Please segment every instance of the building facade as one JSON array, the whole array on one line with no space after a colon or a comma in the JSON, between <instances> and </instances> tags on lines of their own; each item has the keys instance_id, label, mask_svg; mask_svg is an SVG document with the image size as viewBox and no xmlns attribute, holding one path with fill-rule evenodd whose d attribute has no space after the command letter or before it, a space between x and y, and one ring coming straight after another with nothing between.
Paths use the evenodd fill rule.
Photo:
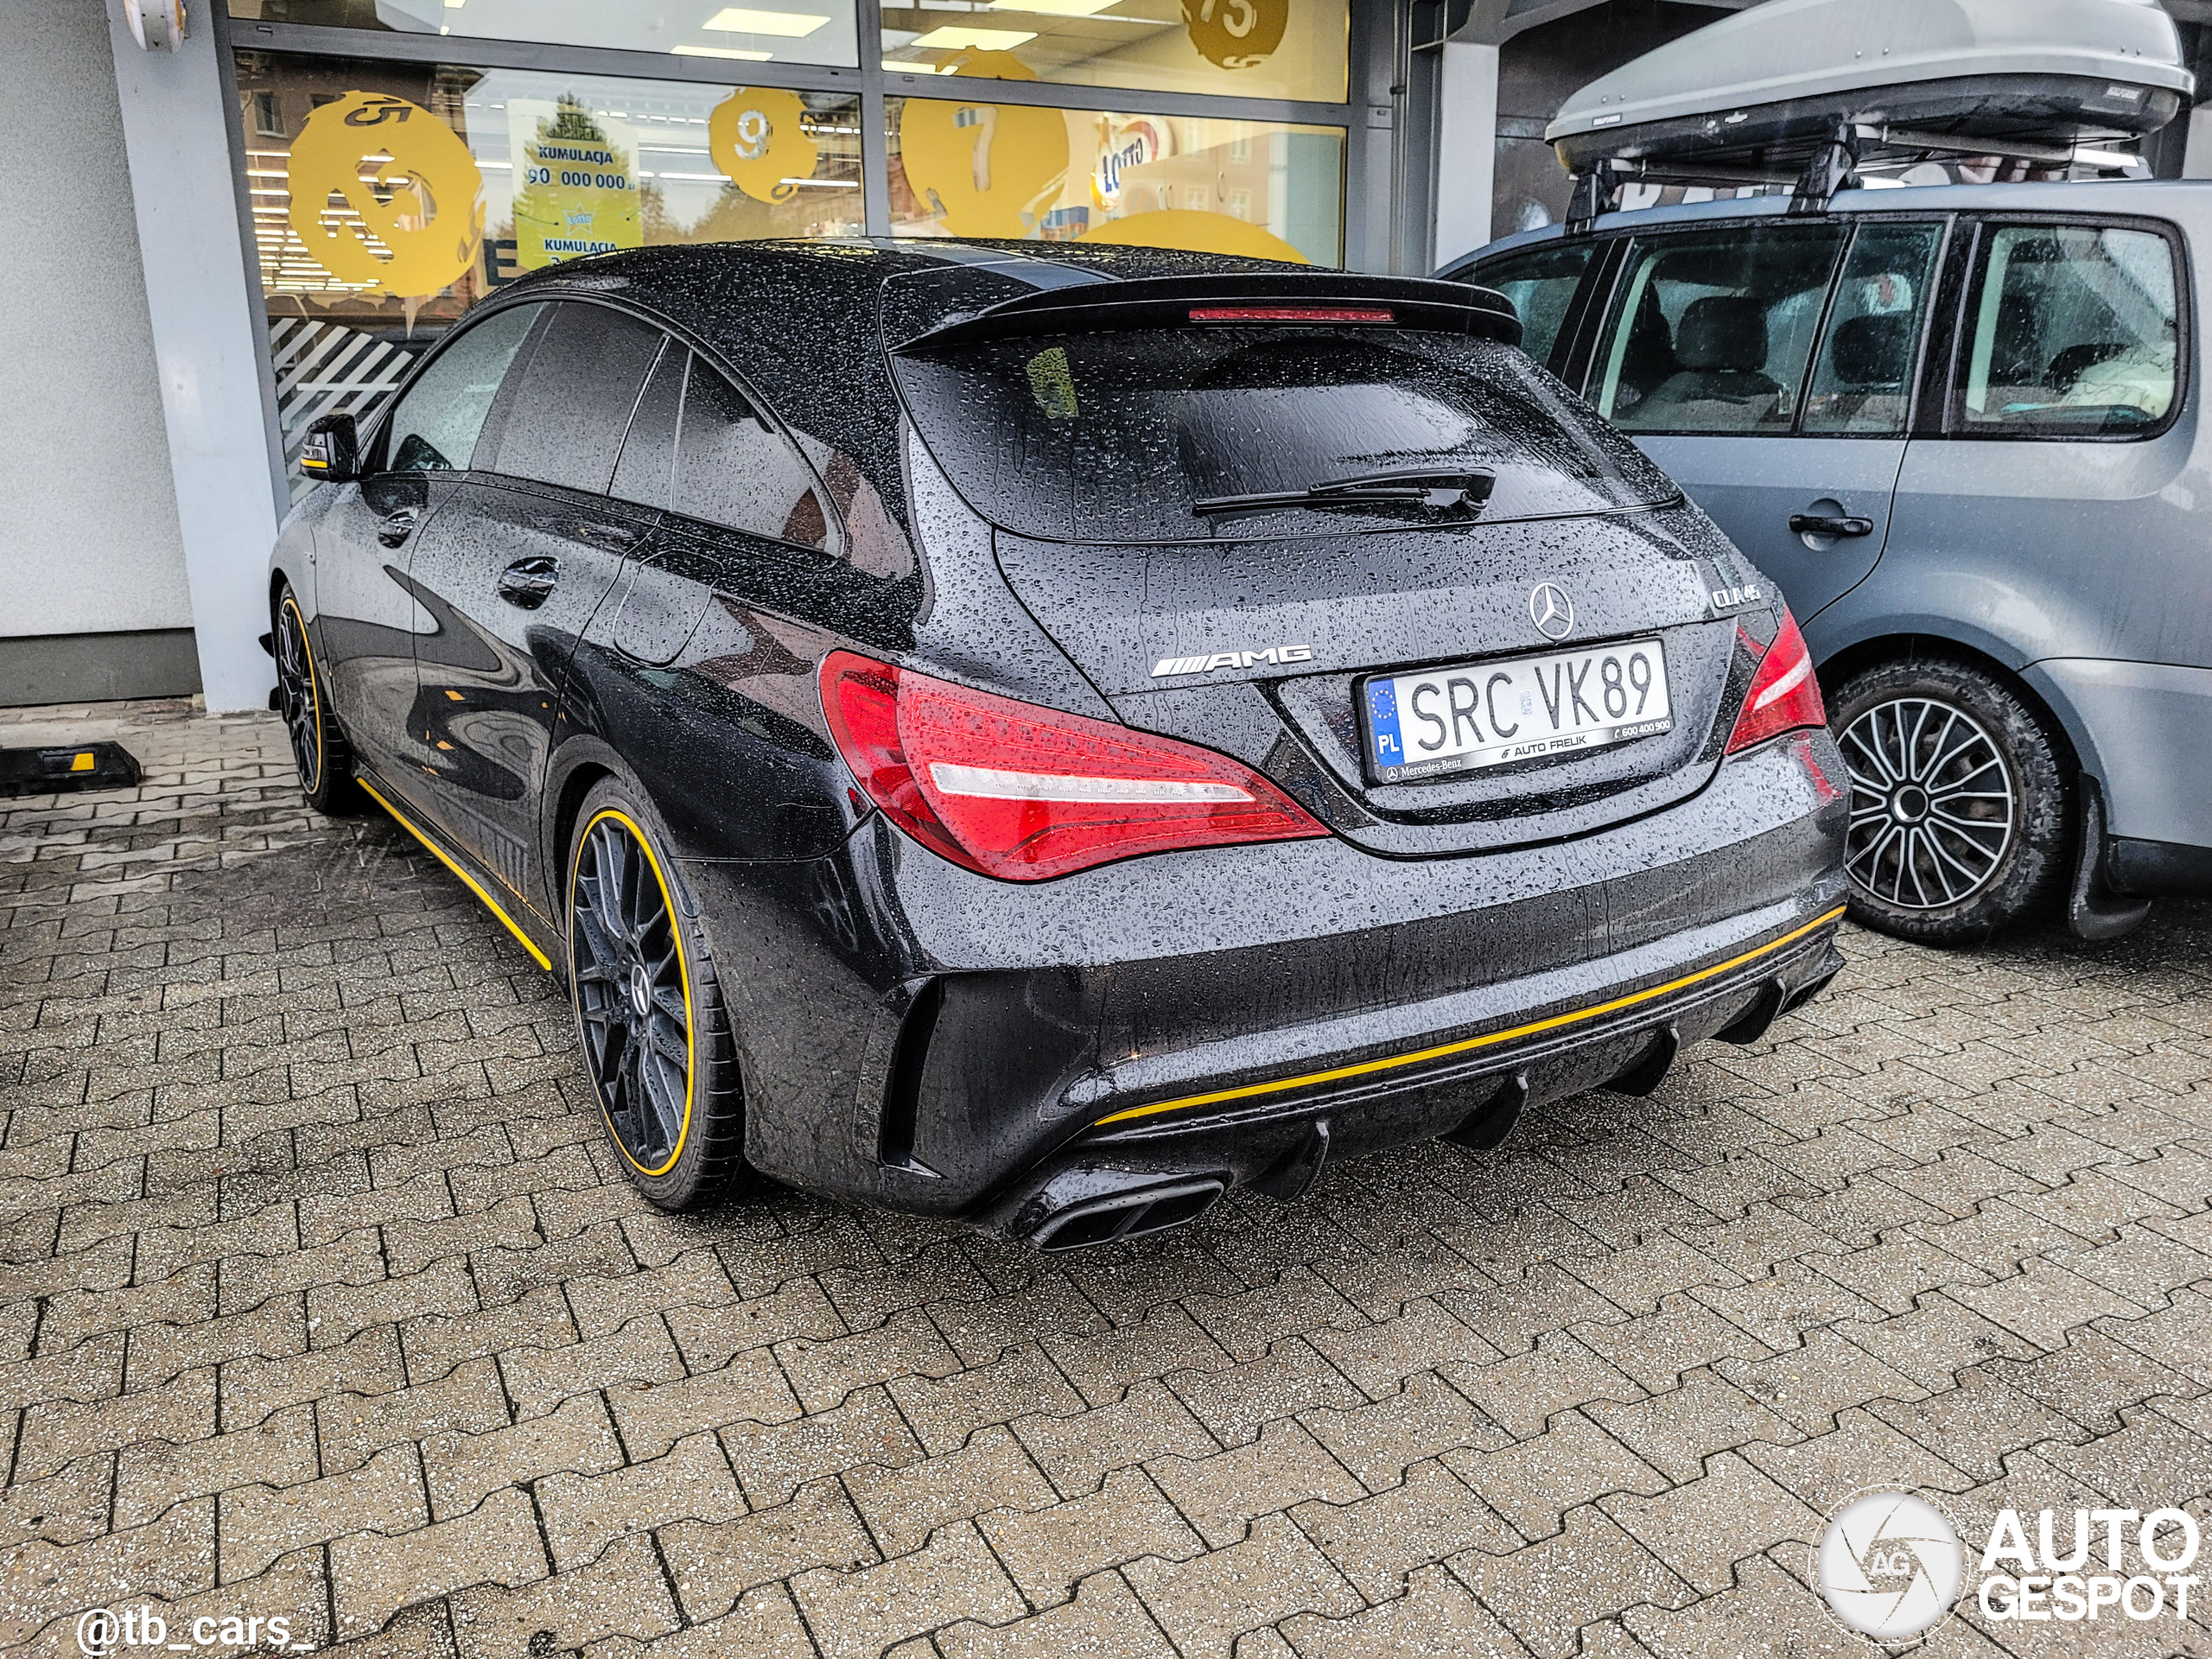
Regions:
<instances>
[{"instance_id":1,"label":"building facade","mask_svg":"<svg viewBox=\"0 0 2212 1659\"><path fill-rule=\"evenodd\" d=\"M1629 0L194 0L177 50L143 50L126 24L126 0L15 0L0 16L0 86L29 158L0 171L0 205L24 282L14 396L0 402L0 488L15 508L0 524L0 704L204 693L211 709L260 707L270 687L262 569L280 517L304 486L296 462L304 428L322 413L370 410L467 308L528 270L613 248L771 237L961 236L1171 245L1379 270L1424 271L1497 235L1557 218L1568 186L1541 133L1574 86L1741 5ZM2180 131L2153 160L2169 175L2185 166ZM2169 0L2195 40L2200 0Z\"/></svg>"}]
</instances>

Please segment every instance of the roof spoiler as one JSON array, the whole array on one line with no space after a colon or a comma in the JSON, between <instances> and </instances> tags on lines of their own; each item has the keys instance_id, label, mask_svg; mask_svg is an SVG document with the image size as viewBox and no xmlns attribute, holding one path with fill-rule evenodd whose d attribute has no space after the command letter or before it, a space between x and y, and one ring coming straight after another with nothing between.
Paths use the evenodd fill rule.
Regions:
<instances>
[{"instance_id":1,"label":"roof spoiler","mask_svg":"<svg viewBox=\"0 0 2212 1659\"><path fill-rule=\"evenodd\" d=\"M1205 321L1395 326L1462 334L1518 346L1522 327L1511 302L1492 290L1458 283L1342 272L1289 270L1209 273L1100 282L1027 294L982 311L955 318L891 346L900 354L993 339L1147 327L1178 327Z\"/></svg>"}]
</instances>

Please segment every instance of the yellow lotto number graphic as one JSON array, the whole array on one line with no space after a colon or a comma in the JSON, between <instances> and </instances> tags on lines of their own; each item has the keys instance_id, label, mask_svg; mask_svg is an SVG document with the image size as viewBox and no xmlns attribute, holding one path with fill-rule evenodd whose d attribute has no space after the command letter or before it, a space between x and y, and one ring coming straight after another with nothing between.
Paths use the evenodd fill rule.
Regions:
<instances>
[{"instance_id":1,"label":"yellow lotto number graphic","mask_svg":"<svg viewBox=\"0 0 2212 1659\"><path fill-rule=\"evenodd\" d=\"M1058 192L1070 164L1067 121L1058 111L1046 108L978 105L916 98L906 99L900 118L900 149L906 177L916 195L929 204L953 235L1018 238L1028 234L1048 200ZM1030 81L1034 73L1007 52L973 53L957 61L958 73Z\"/></svg>"},{"instance_id":2,"label":"yellow lotto number graphic","mask_svg":"<svg viewBox=\"0 0 2212 1659\"><path fill-rule=\"evenodd\" d=\"M766 203L780 203L795 194L798 181L813 176L819 148L802 127L804 104L798 92L766 89L740 89L712 111L709 123L709 154L718 169L747 196Z\"/></svg>"},{"instance_id":3,"label":"yellow lotto number graphic","mask_svg":"<svg viewBox=\"0 0 2212 1659\"><path fill-rule=\"evenodd\" d=\"M1311 263L1297 247L1260 226L1217 213L1180 209L1148 211L1110 219L1090 228L1080 240L1091 244L1153 247L1306 264Z\"/></svg>"},{"instance_id":4,"label":"yellow lotto number graphic","mask_svg":"<svg viewBox=\"0 0 2212 1659\"><path fill-rule=\"evenodd\" d=\"M464 142L442 121L416 105L387 94L353 91L311 112L292 147L288 164L290 224L310 256L340 281L372 286L404 299L435 296L470 268L481 239L485 217L480 171ZM359 219L357 223L334 212L334 195Z\"/></svg>"},{"instance_id":5,"label":"yellow lotto number graphic","mask_svg":"<svg viewBox=\"0 0 2212 1659\"><path fill-rule=\"evenodd\" d=\"M1183 15L1192 43L1205 59L1224 68L1236 69L1256 66L1280 47L1287 26L1290 0L1182 0Z\"/></svg>"}]
</instances>

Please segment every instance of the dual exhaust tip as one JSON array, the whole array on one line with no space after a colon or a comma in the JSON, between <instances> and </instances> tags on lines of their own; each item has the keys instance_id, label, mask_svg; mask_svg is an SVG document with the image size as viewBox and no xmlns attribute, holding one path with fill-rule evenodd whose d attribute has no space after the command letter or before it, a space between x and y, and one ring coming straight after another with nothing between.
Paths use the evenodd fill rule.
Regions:
<instances>
[{"instance_id":1,"label":"dual exhaust tip","mask_svg":"<svg viewBox=\"0 0 2212 1659\"><path fill-rule=\"evenodd\" d=\"M1042 1254L1061 1252L1166 1230L1194 1221L1223 1194L1226 1184L1217 1177L1203 1177L1152 1185L1082 1201L1049 1214L1030 1236L1031 1244Z\"/></svg>"}]
</instances>

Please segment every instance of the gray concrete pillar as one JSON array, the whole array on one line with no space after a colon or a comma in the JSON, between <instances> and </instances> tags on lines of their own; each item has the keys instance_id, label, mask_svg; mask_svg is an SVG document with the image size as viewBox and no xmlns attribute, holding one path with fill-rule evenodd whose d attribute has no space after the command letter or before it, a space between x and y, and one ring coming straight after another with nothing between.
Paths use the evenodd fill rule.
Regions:
<instances>
[{"instance_id":1,"label":"gray concrete pillar","mask_svg":"<svg viewBox=\"0 0 2212 1659\"><path fill-rule=\"evenodd\" d=\"M207 9L195 3L181 50L145 52L132 39L115 0L106 2L124 137L203 690L210 710L264 707L274 674L257 638L270 626L264 573L277 522L254 309L258 304L243 256L226 112L226 90Z\"/></svg>"}]
</instances>

